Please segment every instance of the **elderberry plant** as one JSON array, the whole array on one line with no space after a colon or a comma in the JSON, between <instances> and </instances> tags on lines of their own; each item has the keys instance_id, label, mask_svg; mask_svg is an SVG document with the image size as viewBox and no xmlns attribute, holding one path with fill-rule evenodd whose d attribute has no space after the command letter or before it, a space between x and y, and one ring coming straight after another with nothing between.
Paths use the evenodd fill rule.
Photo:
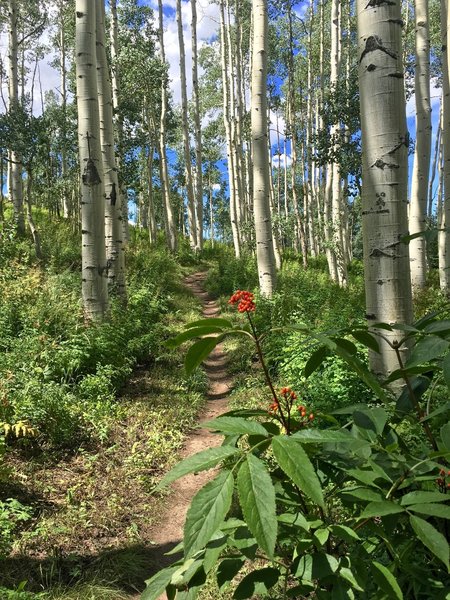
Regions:
<instances>
[{"instance_id":1,"label":"elderberry plant","mask_svg":"<svg viewBox=\"0 0 450 600\"><path fill-rule=\"evenodd\" d=\"M187 513L183 540L175 550L183 556L148 580L142 599L156 600L165 589L168 599L192 599L197 596L210 572L215 572L220 593L235 582L233 597L237 600L254 597L340 599L429 598L447 600L450 587L447 521L450 517L450 401L442 402L434 408L422 400L431 383L450 386L450 321L439 320L436 314L425 317L411 326L380 324L370 331L362 327L331 335L315 332L303 325L293 327L318 345L303 370L306 377L318 369L330 352L342 357L374 393L372 406L358 404L315 418L288 386L275 390L265 362L261 342L252 315L256 307L252 293L238 290L229 300L248 321L240 327L223 318L202 319L189 324L169 345L175 347L188 340L195 340L185 356L187 372L194 370L227 335L245 335L253 342L271 397L268 409L234 410L202 425L225 437L222 444L183 460L160 481L159 489L188 473L222 467L216 476L196 494ZM358 357L355 341L375 352L379 350L378 339L387 328L404 331L404 338L394 343L397 351L407 344L412 350L406 364L398 352L399 368L385 381L380 383ZM404 384L398 399L392 396L391 384L400 379ZM411 444L411 427L419 428L418 443Z\"/></svg>"}]
</instances>

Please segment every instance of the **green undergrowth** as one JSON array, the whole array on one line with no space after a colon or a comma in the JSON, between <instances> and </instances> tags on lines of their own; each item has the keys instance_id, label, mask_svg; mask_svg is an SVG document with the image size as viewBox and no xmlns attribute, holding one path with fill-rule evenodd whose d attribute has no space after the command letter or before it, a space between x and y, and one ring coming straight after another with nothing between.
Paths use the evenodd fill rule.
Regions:
<instances>
[{"instance_id":1,"label":"green undergrowth","mask_svg":"<svg viewBox=\"0 0 450 600\"><path fill-rule=\"evenodd\" d=\"M190 256L184 245L176 258L167 253L163 247L149 249L146 235L133 230L127 254L128 280L128 306L126 311L113 299L110 319L102 325L85 327L80 300L79 234L62 222L52 223L44 213L36 216L43 240L44 258L37 261L29 238L17 241L5 227L0 252L0 348L3 356L0 366L0 598L19 600L97 599L122 600L142 589L150 565L163 550L151 545L150 532L166 499L149 494L158 480L175 462L187 431L192 427L205 400L206 378L201 372L187 377L183 369L183 352L168 351L164 344L184 323L199 317L199 304L181 283L184 275L209 265L200 257Z\"/></svg>"}]
</instances>

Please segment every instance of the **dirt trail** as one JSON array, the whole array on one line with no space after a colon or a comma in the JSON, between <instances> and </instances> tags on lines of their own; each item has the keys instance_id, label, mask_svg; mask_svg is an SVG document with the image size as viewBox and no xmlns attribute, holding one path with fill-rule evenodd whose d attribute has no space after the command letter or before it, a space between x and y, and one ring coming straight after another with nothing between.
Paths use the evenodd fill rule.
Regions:
<instances>
[{"instance_id":1,"label":"dirt trail","mask_svg":"<svg viewBox=\"0 0 450 600\"><path fill-rule=\"evenodd\" d=\"M152 543L162 547L172 547L182 540L184 523L188 507L194 495L212 476L210 471L188 475L175 482L172 486L172 492L167 499L167 510L161 514L159 524L152 533ZM199 422L210 420L227 411L227 397L233 383L227 372L227 359L219 344L203 364L209 381L208 396L208 401L199 417ZM220 445L221 437L213 434L205 429L195 429L188 435L180 458L185 458L198 452L211 447ZM203 317L214 317L219 315L219 308L216 302L210 298L203 288L203 283L206 277L206 273L196 273L186 278L184 283L203 304ZM158 561L162 567L173 562L173 557L166 557L162 555ZM163 595L159 600L163 600L167 597Z\"/></svg>"}]
</instances>

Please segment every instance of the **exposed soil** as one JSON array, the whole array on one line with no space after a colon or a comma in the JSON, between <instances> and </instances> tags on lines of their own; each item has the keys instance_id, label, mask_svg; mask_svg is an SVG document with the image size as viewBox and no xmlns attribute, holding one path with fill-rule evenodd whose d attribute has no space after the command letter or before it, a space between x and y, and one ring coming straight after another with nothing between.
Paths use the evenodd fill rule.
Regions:
<instances>
[{"instance_id":1,"label":"exposed soil","mask_svg":"<svg viewBox=\"0 0 450 600\"><path fill-rule=\"evenodd\" d=\"M118 422L109 447L87 448L76 453L57 457L37 456L31 461L19 453L11 453L9 463L15 473L16 489L8 488L6 497L14 497L35 508L36 525L20 549L0 563L0 585L13 586L27 578L29 589L40 590L57 575L62 585L73 585L81 575L84 580L94 580L99 575L117 582L125 594L120 597L139 598L138 589L142 589L143 581L175 558L164 555L182 539L185 516L192 497L212 477L211 472L189 475L174 483L167 497L156 498L148 493L148 483L136 479L136 473L142 472L142 467L134 467L129 461L134 445L144 444L151 431L151 424L143 422L142 403L147 403L174 419L178 416L176 406L167 405L167 397L162 397L160 386L169 384L158 379L158 368L156 364L149 373L146 369L138 369L129 382L122 400L136 408L128 414L126 422ZM214 418L227 410L227 399L232 383L227 371L227 360L219 345L204 364L209 381L208 400L199 417L199 422ZM183 458L220 443L222 438L198 427L187 434L181 454ZM202 288L206 273L197 273L186 278L184 283L203 304L203 317L216 317L220 309ZM150 478L160 478L161 465L155 464L145 470ZM40 524L45 517L44 529Z\"/></svg>"},{"instance_id":2,"label":"exposed soil","mask_svg":"<svg viewBox=\"0 0 450 600\"><path fill-rule=\"evenodd\" d=\"M153 541L159 546L163 547L174 546L182 540L184 522L188 508L193 497L196 493L213 475L211 471L207 471L196 474L189 474L173 483L171 495L167 498L167 508L161 515L160 521L153 534ZM227 360L220 343L203 364L209 380L208 401L199 417L199 423L215 418L227 411L228 395L232 386L232 381L227 371ZM208 448L220 445L221 437L213 434L206 429L199 428L192 431L187 438L180 458L185 458ZM186 278L184 282L200 300L203 305L203 317L218 317L219 308L216 302L210 298L203 288L203 282L207 273L197 273ZM173 557L160 556L159 566L165 566L173 561ZM159 600L165 600L167 595L162 595Z\"/></svg>"}]
</instances>

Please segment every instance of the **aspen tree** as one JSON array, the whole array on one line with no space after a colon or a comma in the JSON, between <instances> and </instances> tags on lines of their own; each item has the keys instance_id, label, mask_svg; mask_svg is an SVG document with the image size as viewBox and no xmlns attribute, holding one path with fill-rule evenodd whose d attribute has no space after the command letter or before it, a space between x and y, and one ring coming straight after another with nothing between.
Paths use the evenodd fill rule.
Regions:
<instances>
[{"instance_id":1,"label":"aspen tree","mask_svg":"<svg viewBox=\"0 0 450 600\"><path fill-rule=\"evenodd\" d=\"M123 233L122 224L122 211L115 154L112 92L105 46L105 8L103 0L95 0L96 10L96 47L97 69L97 81L100 127L100 136L102 159L102 170L105 195L105 240L107 267L107 274L109 291L117 294L126 302L125 263L124 249L122 238Z\"/></svg>"},{"instance_id":2,"label":"aspen tree","mask_svg":"<svg viewBox=\"0 0 450 600\"><path fill-rule=\"evenodd\" d=\"M78 121L78 139L81 179L82 258L82 295L86 321L102 321L108 309L108 294L106 272L104 209L104 188L101 176L102 165L96 67L96 6L92 0L76 0L75 8L76 14L75 44Z\"/></svg>"},{"instance_id":3,"label":"aspen tree","mask_svg":"<svg viewBox=\"0 0 450 600\"><path fill-rule=\"evenodd\" d=\"M410 323L412 318L412 305L408 245L402 242L402 236L407 235L407 158L409 139L407 131L403 75L401 33L402 22L400 0L381 3L375 0L357 0L357 12L360 106L362 141L362 216L367 320L369 325L379 322L396 323ZM387 343L380 342L380 354L371 353L370 360L371 367L377 375L386 376L399 367L395 353ZM399 339L399 332L382 332L392 342Z\"/></svg>"},{"instance_id":4,"label":"aspen tree","mask_svg":"<svg viewBox=\"0 0 450 600\"><path fill-rule=\"evenodd\" d=\"M448 44L448 0L441 0L441 27L442 49L442 128L443 160L442 175L443 181L442 218L441 220L442 228L450 228L450 75L449 71L450 67L450 60ZM441 252L441 259L439 269L440 287L446 294L450 294L450 236L448 231L443 231L440 240Z\"/></svg>"},{"instance_id":5,"label":"aspen tree","mask_svg":"<svg viewBox=\"0 0 450 600\"><path fill-rule=\"evenodd\" d=\"M195 171L196 219L197 243L196 249L201 251L203 244L203 188L202 165L202 141L200 111L200 99L198 81L198 64L197 41L197 15L196 0L191 0L192 19L191 26L192 50L192 85L194 112L195 142L195 159L196 167Z\"/></svg>"},{"instance_id":6,"label":"aspen tree","mask_svg":"<svg viewBox=\"0 0 450 600\"><path fill-rule=\"evenodd\" d=\"M271 297L274 291L276 283L276 274L270 208L269 162L267 148L267 65L268 31L267 0L253 0L253 44L251 98L251 119L253 162L254 212L257 260L260 291L263 296Z\"/></svg>"},{"instance_id":7,"label":"aspen tree","mask_svg":"<svg viewBox=\"0 0 450 600\"><path fill-rule=\"evenodd\" d=\"M233 145L230 110L230 99L231 93L229 85L228 68L228 47L226 31L225 14L225 5L224 0L220 0L219 8L220 10L220 23L221 57L222 87L223 95L223 116L226 138L228 169L230 204L230 217L235 255L238 259L241 252L241 241L240 236L238 206L235 171L237 167L235 163L235 155L233 149Z\"/></svg>"},{"instance_id":8,"label":"aspen tree","mask_svg":"<svg viewBox=\"0 0 450 600\"><path fill-rule=\"evenodd\" d=\"M409 218L409 230L412 235L426 230L428 182L431 154L431 129L430 72L430 45L428 0L415 0L415 88L416 124L416 137ZM426 281L427 264L426 257L426 239L422 236L411 239L409 248L410 256L411 282L414 288L424 288Z\"/></svg>"},{"instance_id":9,"label":"aspen tree","mask_svg":"<svg viewBox=\"0 0 450 600\"><path fill-rule=\"evenodd\" d=\"M19 110L19 89L18 66L18 35L17 31L18 11L16 0L8 0L8 111L13 116L15 111ZM23 199L22 160L20 153L13 149L10 149L8 159L8 196L13 205L15 227L18 234L22 236L25 232L25 225Z\"/></svg>"},{"instance_id":10,"label":"aspen tree","mask_svg":"<svg viewBox=\"0 0 450 600\"><path fill-rule=\"evenodd\" d=\"M69 192L67 182L68 167L67 152L67 79L66 56L66 29L64 3L63 0L59 0L58 6L59 28L59 52L60 74L60 83L62 118L61 145L61 167L62 189L62 203L63 215L65 219L69 218L71 210L69 199Z\"/></svg>"},{"instance_id":11,"label":"aspen tree","mask_svg":"<svg viewBox=\"0 0 450 600\"><path fill-rule=\"evenodd\" d=\"M183 33L183 29L181 5L181 0L177 0L176 5L176 12L178 35L180 58L180 73L182 128L186 181L186 189L188 202L187 206L188 212L189 234L190 244L192 249L197 249L198 245L196 221L196 207L192 173L192 167L190 151L189 126L188 121L187 87L186 82L185 51Z\"/></svg>"},{"instance_id":12,"label":"aspen tree","mask_svg":"<svg viewBox=\"0 0 450 600\"><path fill-rule=\"evenodd\" d=\"M115 118L115 124L117 140L119 150L117 158L117 168L120 175L122 168L122 158L124 131L123 117L120 105L120 74L118 68L118 56L119 52L118 33L117 0L109 0L111 17L110 22L110 41L111 63L111 77L113 106ZM129 233L128 216L128 199L127 190L122 181L119 186L118 192L121 196L122 218L122 240L124 247L128 242Z\"/></svg>"},{"instance_id":13,"label":"aspen tree","mask_svg":"<svg viewBox=\"0 0 450 600\"><path fill-rule=\"evenodd\" d=\"M165 77L162 77L161 90L161 109L158 148L160 163L160 170L162 194L162 199L166 240L168 247L171 252L175 252L177 248L177 237L175 223L170 198L170 184L169 180L166 147L166 126L167 104L167 82ZM159 25L158 30L161 62L165 65L164 26L163 17L162 0L158 0L158 7Z\"/></svg>"}]
</instances>

